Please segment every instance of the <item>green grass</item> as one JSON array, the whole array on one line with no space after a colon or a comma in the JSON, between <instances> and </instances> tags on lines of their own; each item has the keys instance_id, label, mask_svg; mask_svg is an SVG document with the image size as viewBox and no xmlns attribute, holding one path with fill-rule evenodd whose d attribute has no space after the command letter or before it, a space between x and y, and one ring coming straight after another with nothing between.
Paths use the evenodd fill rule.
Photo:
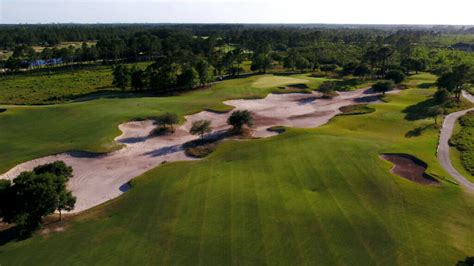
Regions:
<instances>
[{"instance_id":1,"label":"green grass","mask_svg":"<svg viewBox=\"0 0 474 266\"><path fill-rule=\"evenodd\" d=\"M73 71L63 70L50 74L45 72L30 74L24 74L12 75L0 77L0 103L5 104L47 104L60 103L88 94L96 92L100 92L119 91L112 84L112 75L111 66L101 66L97 67L89 67L82 69ZM137 64L143 68L150 63L139 63Z\"/></svg>"},{"instance_id":2,"label":"green grass","mask_svg":"<svg viewBox=\"0 0 474 266\"><path fill-rule=\"evenodd\" d=\"M306 79L297 78L284 76L266 76L258 79L254 82L251 85L257 88L268 88L280 86L290 84L303 84L308 82L308 80Z\"/></svg>"},{"instance_id":3,"label":"green grass","mask_svg":"<svg viewBox=\"0 0 474 266\"><path fill-rule=\"evenodd\" d=\"M452 136L450 140L450 144L456 147L459 153L461 164L466 171L470 173L470 176L474 175L474 112L470 112L463 116L459 120L459 125L460 127L457 133Z\"/></svg>"},{"instance_id":4,"label":"green grass","mask_svg":"<svg viewBox=\"0 0 474 266\"><path fill-rule=\"evenodd\" d=\"M270 84L272 78L279 81L272 84L283 84L279 76L259 75L248 78L223 81L209 89L193 91L179 96L165 97L141 97L137 95L126 98L104 98L90 101L46 106L0 106L9 110L0 114L0 173L5 171L19 163L39 157L71 150L81 150L93 152L105 152L120 148L112 139L120 134L117 126L121 123L133 119L153 116L168 112L175 112L181 117L187 114L195 113L205 109L217 111L227 111L232 107L222 104L223 101L234 98L257 98L266 96L269 92L279 90L275 87L255 88L251 84L261 79ZM286 78L287 82L294 82L293 78Z\"/></svg>"},{"instance_id":5,"label":"green grass","mask_svg":"<svg viewBox=\"0 0 474 266\"><path fill-rule=\"evenodd\" d=\"M390 101L385 104L370 105L377 111L361 116L339 116L323 127L312 129L289 129L283 134L267 139L241 141L225 141L218 146L216 151L201 161L170 163L150 171L132 181L133 188L121 197L72 219L63 232L38 235L24 241L9 243L0 247L0 261L1 265L48 264L62 264L135 265L140 264L173 265L300 265L305 264L336 265L340 264L365 265L453 265L456 261L474 253L473 198L461 192L457 186L444 182L439 186L423 186L391 174L388 170L393 166L377 157L382 152L410 153L429 164L428 171L444 176L435 156L438 132L434 130L426 130L421 136L406 138L406 131L433 123L430 119L407 120L405 111L407 107L426 100L435 90L411 89L387 96ZM230 83L216 91L236 96L238 91L230 92ZM189 101L191 96L199 99L197 92L180 97ZM254 77L244 81L248 83L254 82ZM175 98L164 98L169 102Z\"/></svg>"}]
</instances>

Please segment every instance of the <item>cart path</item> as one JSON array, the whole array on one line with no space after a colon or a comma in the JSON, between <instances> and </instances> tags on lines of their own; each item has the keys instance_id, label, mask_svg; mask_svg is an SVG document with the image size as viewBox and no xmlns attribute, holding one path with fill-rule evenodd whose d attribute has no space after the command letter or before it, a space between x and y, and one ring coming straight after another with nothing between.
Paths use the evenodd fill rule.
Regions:
<instances>
[{"instance_id":1,"label":"cart path","mask_svg":"<svg viewBox=\"0 0 474 266\"><path fill-rule=\"evenodd\" d=\"M437 152L437 156L439 161L441 165L445 170L448 173L462 186L469 192L474 192L474 184L468 180L454 168L450 160L449 152L450 152L449 140L452 136L455 124L458 118L464 115L470 111L474 111L474 107L468 109L452 113L446 116L443 123L440 135L438 147ZM470 101L474 103L474 96L470 94L463 90L463 97Z\"/></svg>"}]
</instances>

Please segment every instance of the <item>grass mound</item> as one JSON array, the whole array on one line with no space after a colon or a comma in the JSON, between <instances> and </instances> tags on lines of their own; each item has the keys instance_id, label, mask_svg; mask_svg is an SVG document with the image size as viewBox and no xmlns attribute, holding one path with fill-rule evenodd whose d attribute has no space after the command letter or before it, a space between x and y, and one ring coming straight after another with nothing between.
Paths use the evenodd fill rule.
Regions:
<instances>
[{"instance_id":1,"label":"grass mound","mask_svg":"<svg viewBox=\"0 0 474 266\"><path fill-rule=\"evenodd\" d=\"M456 147L456 149L460 151L461 155L461 163L466 170L474 176L474 110L466 114L459 119L459 124L461 125L461 129L457 134L453 135L449 142L451 146L452 145Z\"/></svg>"},{"instance_id":2,"label":"grass mound","mask_svg":"<svg viewBox=\"0 0 474 266\"><path fill-rule=\"evenodd\" d=\"M356 104L358 105L354 105L344 106L338 109L342 112L340 115L352 115L365 114L375 112L375 109L365 104Z\"/></svg>"},{"instance_id":3,"label":"grass mound","mask_svg":"<svg viewBox=\"0 0 474 266\"><path fill-rule=\"evenodd\" d=\"M211 153L216 149L218 142L218 140L214 139L197 139L199 140L194 140L186 143L182 146L185 148L185 152L187 156L198 158L203 158L210 154Z\"/></svg>"}]
</instances>

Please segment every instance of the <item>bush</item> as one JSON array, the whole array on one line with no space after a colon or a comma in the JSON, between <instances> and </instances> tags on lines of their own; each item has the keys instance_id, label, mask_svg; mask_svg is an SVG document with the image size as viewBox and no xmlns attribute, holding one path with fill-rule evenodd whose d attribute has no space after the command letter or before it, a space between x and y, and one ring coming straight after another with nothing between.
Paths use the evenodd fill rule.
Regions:
<instances>
[{"instance_id":1,"label":"bush","mask_svg":"<svg viewBox=\"0 0 474 266\"><path fill-rule=\"evenodd\" d=\"M253 120L251 115L249 111L247 110L240 110L238 111L234 111L229 117L227 121L228 124L232 126L234 131L240 133L244 125L248 125L246 126L251 127L253 126Z\"/></svg>"},{"instance_id":2,"label":"bush","mask_svg":"<svg viewBox=\"0 0 474 266\"><path fill-rule=\"evenodd\" d=\"M207 120L197 120L192 123L192 126L190 130L190 133L194 135L199 135L201 139L203 139L205 134L211 132L211 121Z\"/></svg>"},{"instance_id":3,"label":"bush","mask_svg":"<svg viewBox=\"0 0 474 266\"><path fill-rule=\"evenodd\" d=\"M373 88L375 92L382 92L382 93L384 96L386 92L392 90L394 87L394 82L390 80L388 80L383 81L379 81L372 85L372 89Z\"/></svg>"},{"instance_id":4,"label":"bush","mask_svg":"<svg viewBox=\"0 0 474 266\"><path fill-rule=\"evenodd\" d=\"M404 73L402 71L398 70L392 70L386 73L388 74L385 75L385 79L390 80L397 84L401 83L406 77Z\"/></svg>"},{"instance_id":5,"label":"bush","mask_svg":"<svg viewBox=\"0 0 474 266\"><path fill-rule=\"evenodd\" d=\"M323 64L325 65L321 65L320 68L321 71L335 71L337 69L337 65L335 64Z\"/></svg>"},{"instance_id":6,"label":"bush","mask_svg":"<svg viewBox=\"0 0 474 266\"><path fill-rule=\"evenodd\" d=\"M154 124L159 126L160 129L154 130L155 131L163 132L164 131L171 130L171 132L174 132L174 125L178 123L179 121L178 117L176 114L172 113L165 113L165 114L158 116L154 118Z\"/></svg>"},{"instance_id":7,"label":"bush","mask_svg":"<svg viewBox=\"0 0 474 266\"><path fill-rule=\"evenodd\" d=\"M353 115L370 113L375 112L375 109L365 104L358 104L356 105L352 105L340 107L339 109L342 113L339 115Z\"/></svg>"},{"instance_id":8,"label":"bush","mask_svg":"<svg viewBox=\"0 0 474 266\"><path fill-rule=\"evenodd\" d=\"M331 81L328 81L324 82L320 85L319 90L323 95L323 98L331 98L335 96L337 96L336 89L336 83Z\"/></svg>"},{"instance_id":9,"label":"bush","mask_svg":"<svg viewBox=\"0 0 474 266\"><path fill-rule=\"evenodd\" d=\"M200 139L198 140L194 140L186 143L182 146L185 148L185 154L191 157L200 158L201 158L205 157L211 153L216 149L218 141L216 140L206 140Z\"/></svg>"},{"instance_id":10,"label":"bush","mask_svg":"<svg viewBox=\"0 0 474 266\"><path fill-rule=\"evenodd\" d=\"M454 147L461 152L461 162L464 168L474 176L474 110L459 118L459 122L462 128L459 132L452 137L449 141L450 145L456 146Z\"/></svg>"}]
</instances>

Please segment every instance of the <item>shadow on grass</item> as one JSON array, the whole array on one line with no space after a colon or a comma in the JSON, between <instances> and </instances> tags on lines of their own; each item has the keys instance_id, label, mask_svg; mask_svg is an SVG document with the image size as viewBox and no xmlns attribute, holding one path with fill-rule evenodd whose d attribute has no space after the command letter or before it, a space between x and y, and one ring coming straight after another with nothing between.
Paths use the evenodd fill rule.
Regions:
<instances>
[{"instance_id":1,"label":"shadow on grass","mask_svg":"<svg viewBox=\"0 0 474 266\"><path fill-rule=\"evenodd\" d=\"M17 229L15 228L17 227L10 227L10 228L0 231L0 246L2 246L8 243L14 241L18 241L23 240L26 238L21 238Z\"/></svg>"},{"instance_id":2,"label":"shadow on grass","mask_svg":"<svg viewBox=\"0 0 474 266\"><path fill-rule=\"evenodd\" d=\"M70 101L75 102L82 102L94 100L99 99L115 99L132 98L136 98L156 96L156 93L151 91L141 92L125 92L114 90L102 90L104 91L93 92L86 94L65 96L62 100ZM48 98L50 101L55 99Z\"/></svg>"},{"instance_id":3,"label":"shadow on grass","mask_svg":"<svg viewBox=\"0 0 474 266\"><path fill-rule=\"evenodd\" d=\"M8 109L2 108L0 108L0 113L2 113L6 111Z\"/></svg>"},{"instance_id":4,"label":"shadow on grass","mask_svg":"<svg viewBox=\"0 0 474 266\"><path fill-rule=\"evenodd\" d=\"M435 128L435 125L433 124L429 124L431 125L422 126L418 127L407 132L405 135L406 138L417 137L422 135L424 131L434 128Z\"/></svg>"},{"instance_id":5,"label":"shadow on grass","mask_svg":"<svg viewBox=\"0 0 474 266\"><path fill-rule=\"evenodd\" d=\"M359 79L355 78L350 78L352 79L347 79L343 80L335 81L337 87L337 91L347 91L351 90L355 87L360 85L363 84L363 81Z\"/></svg>"},{"instance_id":6,"label":"shadow on grass","mask_svg":"<svg viewBox=\"0 0 474 266\"><path fill-rule=\"evenodd\" d=\"M437 104L436 103L434 99L431 98L424 101L418 103L414 105L409 106L402 111L402 112L406 114L405 116L405 120L411 121L425 119L426 119L432 116L430 116L428 111L430 107L431 107Z\"/></svg>"},{"instance_id":7,"label":"shadow on grass","mask_svg":"<svg viewBox=\"0 0 474 266\"><path fill-rule=\"evenodd\" d=\"M417 84L417 88L426 89L431 88L436 86L436 83L422 83L418 85Z\"/></svg>"},{"instance_id":8,"label":"shadow on grass","mask_svg":"<svg viewBox=\"0 0 474 266\"><path fill-rule=\"evenodd\" d=\"M307 89L309 88L306 84L302 83L297 83L299 84L290 84L285 87L292 88L303 89Z\"/></svg>"}]
</instances>

